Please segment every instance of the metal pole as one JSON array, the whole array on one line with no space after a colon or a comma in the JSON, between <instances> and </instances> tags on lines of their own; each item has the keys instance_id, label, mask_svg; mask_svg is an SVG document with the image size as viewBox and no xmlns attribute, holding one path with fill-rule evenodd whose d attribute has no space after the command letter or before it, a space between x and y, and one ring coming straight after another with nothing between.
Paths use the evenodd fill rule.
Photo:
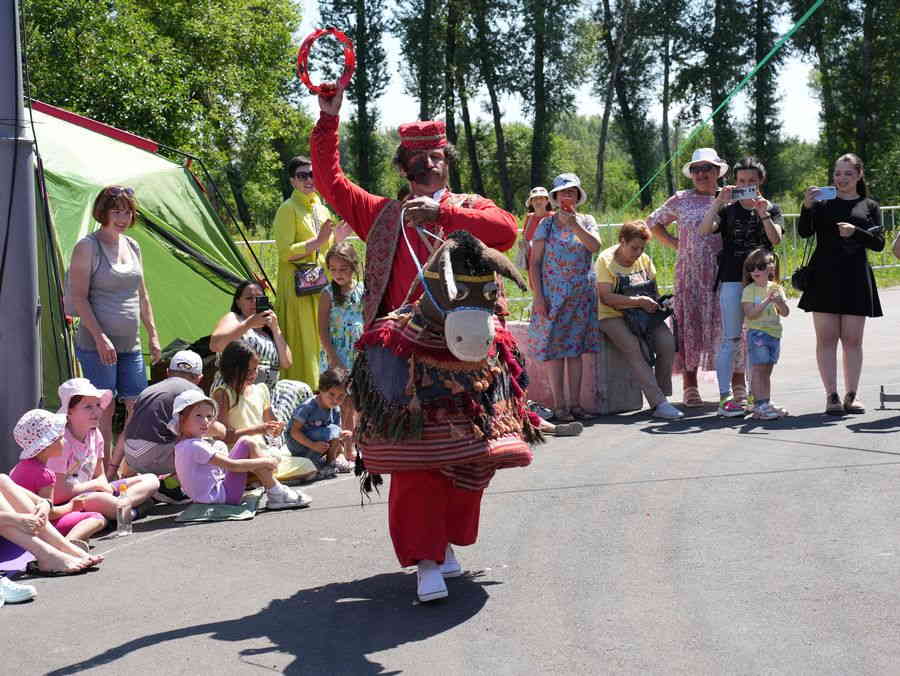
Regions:
<instances>
[{"instance_id":1,"label":"metal pole","mask_svg":"<svg viewBox=\"0 0 900 676\"><path fill-rule=\"evenodd\" d=\"M40 312L37 279L35 201L33 154L33 141L27 128L23 100L21 45L18 15L18 0L3 0L0 11L0 309L0 372L4 384L0 396L0 471L8 471L18 458L18 450L12 436L13 426L24 412L39 405L40 399L41 349L38 323Z\"/></svg>"}]
</instances>

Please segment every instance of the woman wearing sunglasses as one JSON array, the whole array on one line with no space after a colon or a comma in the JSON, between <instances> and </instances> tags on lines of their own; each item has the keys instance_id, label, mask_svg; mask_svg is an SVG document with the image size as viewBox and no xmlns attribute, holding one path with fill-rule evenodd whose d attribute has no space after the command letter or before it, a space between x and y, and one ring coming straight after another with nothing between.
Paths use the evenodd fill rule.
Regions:
<instances>
[{"instance_id":1,"label":"woman wearing sunglasses","mask_svg":"<svg viewBox=\"0 0 900 676\"><path fill-rule=\"evenodd\" d=\"M673 373L683 372L683 402L686 407L701 407L704 403L698 391L697 369L715 370L715 360L720 334L720 312L718 299L714 289L717 273L717 258L723 244L720 234L703 234L700 228L704 216L714 202L719 178L727 174L729 166L712 148L701 148L694 151L691 160L683 166L682 173L693 182L693 189L678 191L650 215L646 222L659 242L677 251L675 275L674 320L677 326L677 350ZM670 234L666 227L677 221L677 236Z\"/></svg>"},{"instance_id":2,"label":"woman wearing sunglasses","mask_svg":"<svg viewBox=\"0 0 900 676\"><path fill-rule=\"evenodd\" d=\"M110 390L125 403L129 418L135 399L147 385L147 381L139 328L142 322L147 332L151 359L155 363L162 356L151 303L144 280L141 253L138 243L124 233L134 225L137 207L133 189L129 187L110 186L103 189L95 200L92 213L101 228L81 239L74 248L68 275L68 294L75 312L80 318L75 340L77 356L84 375L97 389ZM100 429L103 435L107 458L113 437L112 422L115 406L107 406L103 413Z\"/></svg>"},{"instance_id":3,"label":"woman wearing sunglasses","mask_svg":"<svg viewBox=\"0 0 900 676\"><path fill-rule=\"evenodd\" d=\"M287 166L288 177L293 190L291 196L281 204L275 216L273 227L278 255L277 290L275 309L282 332L293 357L290 367L282 363L282 378L302 381L315 390L318 381L320 345L317 320L319 297L317 293L299 295L295 282L295 274L299 266L324 266L324 253L331 245L334 225L329 212L316 192L310 160L302 155L291 159Z\"/></svg>"}]
</instances>

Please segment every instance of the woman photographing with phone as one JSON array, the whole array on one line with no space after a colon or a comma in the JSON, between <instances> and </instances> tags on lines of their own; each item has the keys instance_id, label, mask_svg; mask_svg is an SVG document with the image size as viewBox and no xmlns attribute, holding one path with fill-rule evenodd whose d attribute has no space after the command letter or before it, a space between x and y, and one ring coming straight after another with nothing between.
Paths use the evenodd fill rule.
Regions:
<instances>
[{"instance_id":1,"label":"woman photographing with phone","mask_svg":"<svg viewBox=\"0 0 900 676\"><path fill-rule=\"evenodd\" d=\"M808 268L808 282L799 302L799 308L812 313L816 335L816 356L821 379L826 393L826 414L865 413L865 407L857 398L863 356L862 345L866 317L881 317L882 313L873 271L868 263L867 250L882 251L885 246L879 204L866 196L863 162L856 154L848 153L838 158L834 166L833 178L836 195L833 199L819 199L829 194L824 189L811 187L806 190L797 228L801 237L816 236L816 244ZM837 391L837 343L842 345L845 395L842 403Z\"/></svg>"}]
</instances>

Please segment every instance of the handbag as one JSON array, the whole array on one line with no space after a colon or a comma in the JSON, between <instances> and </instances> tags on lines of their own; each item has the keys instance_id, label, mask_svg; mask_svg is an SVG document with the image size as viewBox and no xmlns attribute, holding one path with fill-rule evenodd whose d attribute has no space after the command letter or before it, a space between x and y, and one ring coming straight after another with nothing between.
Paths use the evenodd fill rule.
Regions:
<instances>
[{"instance_id":1,"label":"handbag","mask_svg":"<svg viewBox=\"0 0 900 676\"><path fill-rule=\"evenodd\" d=\"M815 235L811 238L807 239L803 255L800 266L795 269L791 276L791 283L794 288L801 292L805 292L810 289L812 281L812 271L809 264L811 256L811 242L815 239Z\"/></svg>"},{"instance_id":2,"label":"handbag","mask_svg":"<svg viewBox=\"0 0 900 676\"><path fill-rule=\"evenodd\" d=\"M295 292L298 297L319 294L328 285L329 281L322 266L318 264L319 250L316 248L316 263L295 263L296 268L294 274L294 280ZM320 225L314 206L311 213L317 235L320 230Z\"/></svg>"}]
</instances>

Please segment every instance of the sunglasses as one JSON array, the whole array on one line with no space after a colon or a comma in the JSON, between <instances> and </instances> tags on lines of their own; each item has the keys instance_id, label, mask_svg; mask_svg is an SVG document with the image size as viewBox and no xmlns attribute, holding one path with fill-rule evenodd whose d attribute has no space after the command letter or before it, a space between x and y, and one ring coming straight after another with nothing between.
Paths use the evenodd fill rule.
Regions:
<instances>
[{"instance_id":1,"label":"sunglasses","mask_svg":"<svg viewBox=\"0 0 900 676\"><path fill-rule=\"evenodd\" d=\"M106 189L107 195L111 197L117 197L124 194L130 197L134 196L134 190L129 187L113 186Z\"/></svg>"},{"instance_id":2,"label":"sunglasses","mask_svg":"<svg viewBox=\"0 0 900 676\"><path fill-rule=\"evenodd\" d=\"M748 272L758 271L762 271L766 270L769 266L774 265L774 261L770 261L766 262L753 264L749 264L745 267Z\"/></svg>"},{"instance_id":3,"label":"sunglasses","mask_svg":"<svg viewBox=\"0 0 900 676\"><path fill-rule=\"evenodd\" d=\"M704 164L702 165L692 165L689 169L690 173L694 174L699 173L703 173L710 172L718 168L714 165L708 164Z\"/></svg>"},{"instance_id":4,"label":"sunglasses","mask_svg":"<svg viewBox=\"0 0 900 676\"><path fill-rule=\"evenodd\" d=\"M305 172L307 171L299 171L295 173L294 178L301 180L308 180L313 178L313 172L311 171Z\"/></svg>"}]
</instances>

